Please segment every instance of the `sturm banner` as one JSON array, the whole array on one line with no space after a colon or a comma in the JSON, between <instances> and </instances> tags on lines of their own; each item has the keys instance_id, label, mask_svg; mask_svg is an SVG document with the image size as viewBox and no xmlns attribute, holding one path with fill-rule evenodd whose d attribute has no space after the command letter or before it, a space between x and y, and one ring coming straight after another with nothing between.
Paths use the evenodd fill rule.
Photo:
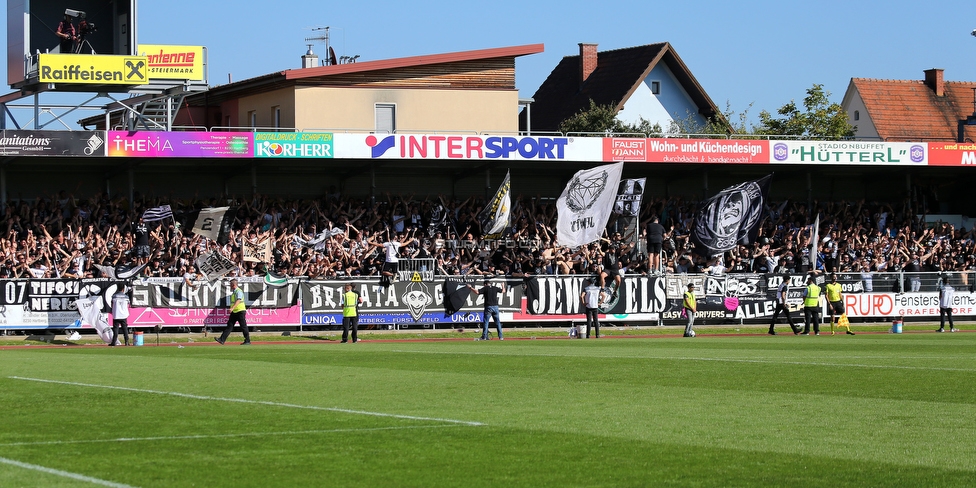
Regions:
<instances>
[{"instance_id":1,"label":"sturm banner","mask_svg":"<svg viewBox=\"0 0 976 488\"><path fill-rule=\"evenodd\" d=\"M153 278L144 283L134 283L132 307L170 308L177 309L201 309L228 308L231 291L228 279L213 282L197 281L188 286L182 278ZM289 279L288 284L282 287L268 287L261 278L253 279L239 278L239 285L245 293L245 303L248 308L287 308L297 304L299 286L299 279Z\"/></svg>"}]
</instances>

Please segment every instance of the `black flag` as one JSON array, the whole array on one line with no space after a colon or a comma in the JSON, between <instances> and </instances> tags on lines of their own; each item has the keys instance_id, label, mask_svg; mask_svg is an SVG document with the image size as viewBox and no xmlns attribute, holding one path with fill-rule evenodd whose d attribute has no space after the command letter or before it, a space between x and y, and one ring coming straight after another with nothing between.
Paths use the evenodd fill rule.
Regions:
<instances>
[{"instance_id":1,"label":"black flag","mask_svg":"<svg viewBox=\"0 0 976 488\"><path fill-rule=\"evenodd\" d=\"M723 253L740 244L746 245L754 242L758 234L762 219L765 215L766 201L772 174L758 180L745 182L725 189L702 203L697 210L691 234L692 241L695 245L694 253L704 256L710 256Z\"/></svg>"}]
</instances>

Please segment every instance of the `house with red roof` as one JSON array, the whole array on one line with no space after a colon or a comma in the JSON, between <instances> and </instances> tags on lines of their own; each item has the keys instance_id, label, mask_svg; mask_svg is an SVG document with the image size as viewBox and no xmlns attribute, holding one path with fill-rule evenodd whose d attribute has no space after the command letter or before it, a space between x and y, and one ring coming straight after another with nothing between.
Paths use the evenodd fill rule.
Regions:
<instances>
[{"instance_id":1,"label":"house with red roof","mask_svg":"<svg viewBox=\"0 0 976 488\"><path fill-rule=\"evenodd\" d=\"M383 133L404 132L426 133L451 132L475 134L484 133L517 133L520 106L515 81L515 58L543 52L543 44L527 45L369 61L321 65L311 50L302 57L302 67L272 73L215 87L205 92L186 96L172 126L226 130L251 128L333 132L346 131ZM140 124L124 128L126 107L116 106L110 115L112 128L161 130L157 127ZM97 116L81 121L88 128L104 128L106 116ZM127 101L138 109L140 101Z\"/></svg>"},{"instance_id":2,"label":"house with red roof","mask_svg":"<svg viewBox=\"0 0 976 488\"><path fill-rule=\"evenodd\" d=\"M862 78L852 78L842 102L843 109L848 113L851 124L857 127L856 137L861 140L954 142L960 140L970 142L976 140L976 117L976 82L952 82L944 80L944 69L934 69L924 70L924 80L889 80Z\"/></svg>"},{"instance_id":3,"label":"house with red roof","mask_svg":"<svg viewBox=\"0 0 976 488\"><path fill-rule=\"evenodd\" d=\"M563 57L534 95L530 111L523 111L520 126L523 131L557 131L560 123L573 115L589 108L591 99L598 105L610 105L616 109L618 119L626 123L637 123L642 118L667 130L672 121L684 121L690 119L700 126L720 112L717 107L670 44L660 43L599 52L596 44L579 43L579 54Z\"/></svg>"}]
</instances>

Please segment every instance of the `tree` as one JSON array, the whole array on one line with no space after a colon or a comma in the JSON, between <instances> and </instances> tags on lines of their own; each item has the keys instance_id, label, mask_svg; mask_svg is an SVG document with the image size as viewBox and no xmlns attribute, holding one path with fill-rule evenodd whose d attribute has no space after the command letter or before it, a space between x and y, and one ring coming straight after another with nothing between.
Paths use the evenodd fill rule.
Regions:
<instances>
[{"instance_id":1,"label":"tree","mask_svg":"<svg viewBox=\"0 0 976 488\"><path fill-rule=\"evenodd\" d=\"M615 105L597 105L591 98L589 107L566 119L559 124L560 132L593 133L638 133L653 136L673 136L685 134L711 135L748 134L747 122L747 110L737 115L727 102L726 110L709 118L703 123L699 122L699 118L689 113L684 119L676 118L669 122L667 129L662 128L659 123L652 123L642 117L635 124L627 124L618 119ZM728 121L738 119L737 124L732 124Z\"/></svg>"},{"instance_id":2,"label":"tree","mask_svg":"<svg viewBox=\"0 0 976 488\"><path fill-rule=\"evenodd\" d=\"M589 108L585 109L562 121L559 125L559 131L566 133L570 132L585 133L621 133L630 132L632 127L627 126L616 118L617 111L614 105L597 105L591 98L589 104Z\"/></svg>"},{"instance_id":3,"label":"tree","mask_svg":"<svg viewBox=\"0 0 976 488\"><path fill-rule=\"evenodd\" d=\"M806 90L807 95L803 101L804 112L800 111L793 100L777 110L777 114L784 117L776 118L764 109L759 115L760 123L756 128L756 133L766 135L785 135L798 136L811 139L837 139L853 137L856 131L856 127L852 126L847 115L839 104L829 102L830 92L825 91L822 84L815 84L810 88Z\"/></svg>"}]
</instances>

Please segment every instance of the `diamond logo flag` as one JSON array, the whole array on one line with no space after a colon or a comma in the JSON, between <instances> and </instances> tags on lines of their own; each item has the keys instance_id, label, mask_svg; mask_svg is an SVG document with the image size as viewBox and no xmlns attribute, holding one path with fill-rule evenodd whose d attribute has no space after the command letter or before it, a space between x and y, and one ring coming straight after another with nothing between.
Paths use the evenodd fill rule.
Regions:
<instances>
[{"instance_id":1,"label":"diamond logo flag","mask_svg":"<svg viewBox=\"0 0 976 488\"><path fill-rule=\"evenodd\" d=\"M598 240L601 236L613 207L624 163L620 162L577 172L567 185L556 203L558 215L557 222L557 241L560 246L577 247Z\"/></svg>"}]
</instances>

